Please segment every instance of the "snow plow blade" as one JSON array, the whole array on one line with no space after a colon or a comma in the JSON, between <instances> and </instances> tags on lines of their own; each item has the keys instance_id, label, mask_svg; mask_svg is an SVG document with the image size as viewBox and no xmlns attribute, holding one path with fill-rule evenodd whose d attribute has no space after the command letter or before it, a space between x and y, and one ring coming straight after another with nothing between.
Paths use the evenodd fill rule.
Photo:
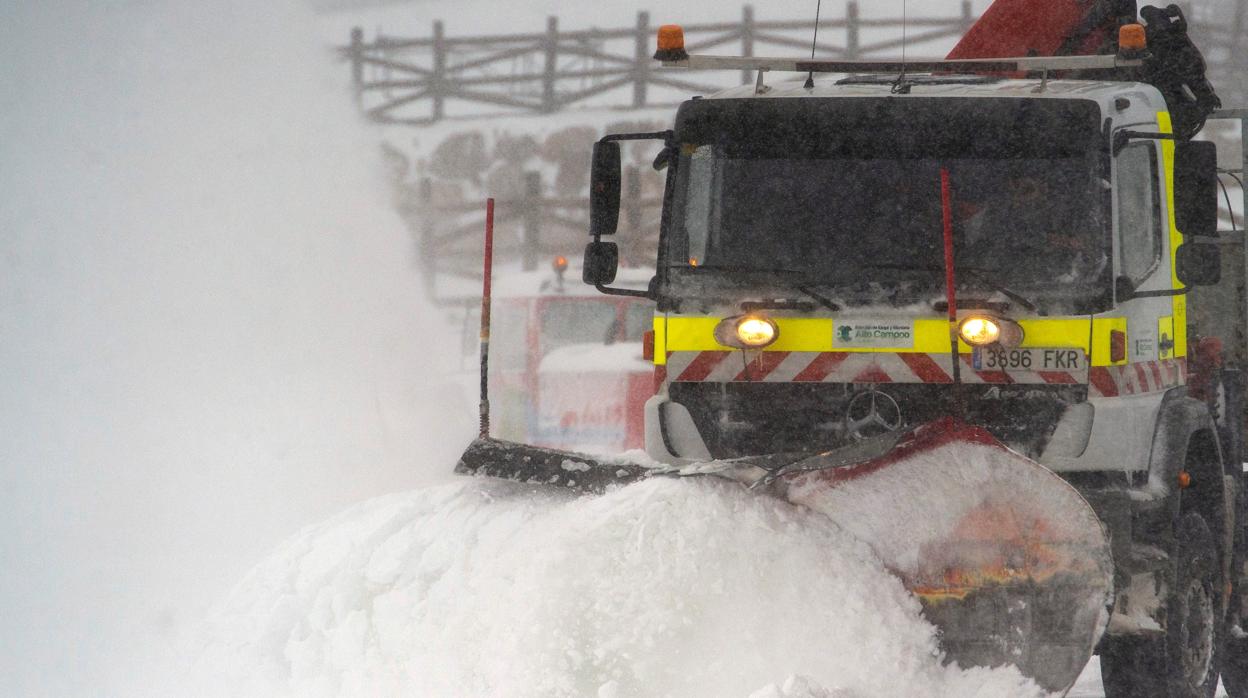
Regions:
<instances>
[{"instance_id":1,"label":"snow plow blade","mask_svg":"<svg viewBox=\"0 0 1248 698\"><path fill-rule=\"evenodd\" d=\"M1002 445L988 431L947 418L920 427L902 437L883 455L850 465L820 464L836 453L817 455L789 466L771 486L787 499L823 513L870 545L922 604L925 617L936 626L946 658L962 667L1012 664L1046 690L1064 694L1076 680L1103 632L1112 593L1113 565L1108 538L1097 515L1077 491L1051 471Z\"/></svg>"},{"instance_id":2,"label":"snow plow blade","mask_svg":"<svg viewBox=\"0 0 1248 698\"><path fill-rule=\"evenodd\" d=\"M658 468L492 439L476 439L466 451L455 471L595 493L650 476L718 475L819 512L868 545L920 601L925 617L935 626L945 659L962 667L1013 665L1047 691L1063 693L1075 682L1103 632L1112 592L1112 560L1107 536L1093 509L1070 485L1044 467L1002 445L986 430L948 418L905 432L893 432L820 454L781 454Z\"/></svg>"},{"instance_id":3,"label":"snow plow blade","mask_svg":"<svg viewBox=\"0 0 1248 698\"><path fill-rule=\"evenodd\" d=\"M632 463L610 461L572 452L546 448L491 438L477 438L468 447L455 468L456 473L481 475L526 483L556 486L589 493L600 493L612 484L626 484L645 477L651 469Z\"/></svg>"}]
</instances>

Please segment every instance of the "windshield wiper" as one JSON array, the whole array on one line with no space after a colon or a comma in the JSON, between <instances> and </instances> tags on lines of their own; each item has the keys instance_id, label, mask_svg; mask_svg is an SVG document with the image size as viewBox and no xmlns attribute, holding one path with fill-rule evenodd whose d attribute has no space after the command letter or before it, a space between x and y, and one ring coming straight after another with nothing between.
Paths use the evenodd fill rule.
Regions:
<instances>
[{"instance_id":1,"label":"windshield wiper","mask_svg":"<svg viewBox=\"0 0 1248 698\"><path fill-rule=\"evenodd\" d=\"M981 282L1027 309L1033 312L1039 312L1039 307L1027 297L995 280L983 270L975 267L956 266L955 273L964 273ZM927 265L912 265L893 263L878 263L863 265L868 269L911 270L943 273L946 270L942 267Z\"/></svg>"},{"instance_id":2,"label":"windshield wiper","mask_svg":"<svg viewBox=\"0 0 1248 698\"><path fill-rule=\"evenodd\" d=\"M769 273L788 275L800 275L805 276L808 272L803 271L779 268L763 268L746 266L730 265L708 265L704 264L694 265L678 265L668 266L672 269L679 269L697 272L698 271L722 271L726 272Z\"/></svg>"},{"instance_id":3,"label":"windshield wiper","mask_svg":"<svg viewBox=\"0 0 1248 698\"><path fill-rule=\"evenodd\" d=\"M694 266L674 265L670 268L713 271L770 273L788 276L808 276L809 272L803 271L779 268L759 268L731 265L700 265ZM803 281L791 284L792 288L799 291L817 301L821 305L831 311L836 312L842 309L840 305L812 289L810 284Z\"/></svg>"},{"instance_id":4,"label":"windshield wiper","mask_svg":"<svg viewBox=\"0 0 1248 698\"><path fill-rule=\"evenodd\" d=\"M832 300L812 290L808 285L802 284L795 284L794 288L804 293L817 301L826 308L833 312L841 311L842 307Z\"/></svg>"},{"instance_id":5,"label":"windshield wiper","mask_svg":"<svg viewBox=\"0 0 1248 698\"><path fill-rule=\"evenodd\" d=\"M760 301L746 301L742 303L742 309L748 311L753 309L774 308L784 309L794 307L798 309L809 310L814 306L807 302L794 301L792 305L781 304L784 299L773 299ZM801 292L811 298L830 311L835 312L841 311L842 307L834 301L814 291L807 285L799 283L792 285L792 288Z\"/></svg>"}]
</instances>

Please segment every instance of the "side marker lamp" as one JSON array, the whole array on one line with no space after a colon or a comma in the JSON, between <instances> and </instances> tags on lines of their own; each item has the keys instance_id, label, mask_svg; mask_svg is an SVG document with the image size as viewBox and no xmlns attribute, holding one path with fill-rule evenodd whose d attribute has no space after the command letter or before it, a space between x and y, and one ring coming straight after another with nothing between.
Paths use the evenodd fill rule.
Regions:
<instances>
[{"instance_id":1,"label":"side marker lamp","mask_svg":"<svg viewBox=\"0 0 1248 698\"><path fill-rule=\"evenodd\" d=\"M1018 324L1010 320L980 315L976 315L965 318L959 325L958 333L961 339L969 345L974 346L984 346L996 344L1011 348L1019 346L1022 342L1023 336L1023 330Z\"/></svg>"},{"instance_id":2,"label":"side marker lamp","mask_svg":"<svg viewBox=\"0 0 1248 698\"><path fill-rule=\"evenodd\" d=\"M760 349L774 343L779 335L779 329L776 323L771 319L761 315L752 314L727 318L718 323L714 332L715 341L722 345L745 349Z\"/></svg>"}]
</instances>

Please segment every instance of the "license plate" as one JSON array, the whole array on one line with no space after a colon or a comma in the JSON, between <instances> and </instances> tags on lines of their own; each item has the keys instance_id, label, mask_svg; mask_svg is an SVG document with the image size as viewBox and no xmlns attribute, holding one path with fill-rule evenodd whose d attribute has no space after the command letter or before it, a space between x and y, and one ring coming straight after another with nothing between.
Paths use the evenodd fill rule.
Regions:
<instances>
[{"instance_id":1,"label":"license plate","mask_svg":"<svg viewBox=\"0 0 1248 698\"><path fill-rule=\"evenodd\" d=\"M1039 348L1009 349L998 347L976 347L973 351L973 365L976 370L1001 371L1083 371L1086 367L1085 354L1081 349L1059 348Z\"/></svg>"}]
</instances>

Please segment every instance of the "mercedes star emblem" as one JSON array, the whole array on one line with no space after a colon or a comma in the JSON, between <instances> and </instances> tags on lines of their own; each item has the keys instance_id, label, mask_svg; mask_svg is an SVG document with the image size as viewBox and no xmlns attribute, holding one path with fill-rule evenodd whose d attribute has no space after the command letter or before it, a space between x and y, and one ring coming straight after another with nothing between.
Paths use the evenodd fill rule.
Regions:
<instances>
[{"instance_id":1,"label":"mercedes star emblem","mask_svg":"<svg viewBox=\"0 0 1248 698\"><path fill-rule=\"evenodd\" d=\"M901 410L896 400L887 394L875 389L869 389L854 396L846 409L845 422L847 432L856 439L864 439L896 430L902 425Z\"/></svg>"}]
</instances>

